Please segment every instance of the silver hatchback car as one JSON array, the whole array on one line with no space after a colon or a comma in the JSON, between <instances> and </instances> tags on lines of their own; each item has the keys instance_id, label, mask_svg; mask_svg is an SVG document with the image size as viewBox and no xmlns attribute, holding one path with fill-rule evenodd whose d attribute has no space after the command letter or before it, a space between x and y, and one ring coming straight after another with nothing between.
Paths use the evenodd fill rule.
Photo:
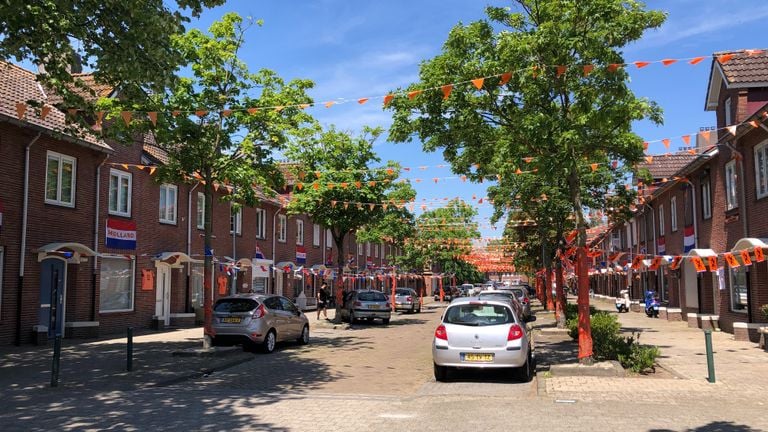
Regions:
<instances>
[{"instance_id":1,"label":"silver hatchback car","mask_svg":"<svg viewBox=\"0 0 768 432\"><path fill-rule=\"evenodd\" d=\"M362 290L360 291L354 291L347 294L344 306L341 310L341 318L347 320L351 323L355 323L359 319L364 319L371 321L376 318L380 318L386 324L390 323L391 313L391 307L387 297L382 292L373 290Z\"/></svg>"},{"instance_id":2,"label":"silver hatchback car","mask_svg":"<svg viewBox=\"0 0 768 432\"><path fill-rule=\"evenodd\" d=\"M276 295L262 295L249 294L225 297L218 300L214 305L212 326L215 334L213 340L213 345L222 345L243 344L243 348L260 347L263 352L270 353L274 350L277 342L290 341L296 341L302 344L308 344L310 331L307 317L287 298Z\"/></svg>"},{"instance_id":3,"label":"silver hatchback car","mask_svg":"<svg viewBox=\"0 0 768 432\"><path fill-rule=\"evenodd\" d=\"M470 297L453 300L443 314L441 323L435 331L432 348L435 380L440 381L447 381L448 367L465 368L510 368L514 370L517 379L525 383L532 379L534 372L533 358L530 338L524 321L519 318L508 301L501 299Z\"/></svg>"}]
</instances>

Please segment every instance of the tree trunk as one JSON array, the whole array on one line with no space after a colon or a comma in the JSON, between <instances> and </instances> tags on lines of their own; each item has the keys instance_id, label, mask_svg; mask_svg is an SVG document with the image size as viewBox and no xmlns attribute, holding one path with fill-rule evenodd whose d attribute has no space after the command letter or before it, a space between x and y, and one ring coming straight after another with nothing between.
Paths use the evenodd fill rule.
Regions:
<instances>
[{"instance_id":1,"label":"tree trunk","mask_svg":"<svg viewBox=\"0 0 768 432\"><path fill-rule=\"evenodd\" d=\"M544 291L546 302L545 309L549 311L554 310L554 305L552 293L552 287L553 283L552 278L552 272L551 263L547 263L545 270L545 284Z\"/></svg>"},{"instance_id":2,"label":"tree trunk","mask_svg":"<svg viewBox=\"0 0 768 432\"><path fill-rule=\"evenodd\" d=\"M591 334L591 319L589 313L589 290L587 244L586 227L582 209L580 186L580 180L575 167L568 178L571 199L574 206L574 212L576 220L578 245L577 252L577 261L578 297L579 349L578 357L581 364L589 365L593 363L593 346Z\"/></svg>"},{"instance_id":3,"label":"tree trunk","mask_svg":"<svg viewBox=\"0 0 768 432\"><path fill-rule=\"evenodd\" d=\"M212 240L212 204L213 194L212 181L208 175L204 187L205 204L204 213L204 287L203 297L204 319L204 328L203 349L211 349L212 345L212 338L216 336L212 326L212 286L211 282L213 271L213 256L211 240Z\"/></svg>"},{"instance_id":4,"label":"tree trunk","mask_svg":"<svg viewBox=\"0 0 768 432\"><path fill-rule=\"evenodd\" d=\"M563 329L566 327L565 304L566 300L564 286L562 262L559 258L555 264L556 278L555 276L556 288L556 306L555 313L557 324L557 328Z\"/></svg>"},{"instance_id":5,"label":"tree trunk","mask_svg":"<svg viewBox=\"0 0 768 432\"><path fill-rule=\"evenodd\" d=\"M337 324L342 322L341 319L341 311L343 307L344 295L343 268L344 270L344 247L343 242L346 233L340 233L338 237L332 230L333 238L337 248L337 256L338 276L336 282L336 291L335 296L336 300L335 315L332 322Z\"/></svg>"}]
</instances>

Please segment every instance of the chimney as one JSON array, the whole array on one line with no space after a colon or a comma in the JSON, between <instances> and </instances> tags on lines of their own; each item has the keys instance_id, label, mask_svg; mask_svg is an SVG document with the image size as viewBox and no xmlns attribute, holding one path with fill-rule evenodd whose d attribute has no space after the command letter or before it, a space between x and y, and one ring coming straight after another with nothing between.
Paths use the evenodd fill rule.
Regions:
<instances>
[{"instance_id":1,"label":"chimney","mask_svg":"<svg viewBox=\"0 0 768 432\"><path fill-rule=\"evenodd\" d=\"M697 134L696 141L696 148L708 148L716 144L718 138L718 134L716 132L716 126L710 126L708 127L700 127L699 132L703 132L710 131L709 135L705 138L701 133Z\"/></svg>"}]
</instances>

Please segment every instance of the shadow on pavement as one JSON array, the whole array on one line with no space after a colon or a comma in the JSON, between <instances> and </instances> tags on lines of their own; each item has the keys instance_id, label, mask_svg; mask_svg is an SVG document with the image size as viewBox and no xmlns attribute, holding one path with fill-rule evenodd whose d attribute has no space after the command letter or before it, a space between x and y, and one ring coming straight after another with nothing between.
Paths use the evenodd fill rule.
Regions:
<instances>
[{"instance_id":1,"label":"shadow on pavement","mask_svg":"<svg viewBox=\"0 0 768 432\"><path fill-rule=\"evenodd\" d=\"M755 429L746 425L736 424L732 422L722 421L717 421L698 427L690 429L686 429L686 432L759 432L761 429ZM673 432L671 429L650 429L649 432Z\"/></svg>"}]
</instances>

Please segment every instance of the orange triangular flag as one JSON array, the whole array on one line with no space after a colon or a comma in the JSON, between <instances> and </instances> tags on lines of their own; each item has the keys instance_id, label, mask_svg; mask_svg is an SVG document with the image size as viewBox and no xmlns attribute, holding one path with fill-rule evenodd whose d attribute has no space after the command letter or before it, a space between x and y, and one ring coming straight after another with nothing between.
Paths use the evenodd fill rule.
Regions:
<instances>
[{"instance_id":1,"label":"orange triangular flag","mask_svg":"<svg viewBox=\"0 0 768 432\"><path fill-rule=\"evenodd\" d=\"M732 135L736 135L736 132L738 125L727 126L726 128Z\"/></svg>"},{"instance_id":2,"label":"orange triangular flag","mask_svg":"<svg viewBox=\"0 0 768 432\"><path fill-rule=\"evenodd\" d=\"M148 112L147 114L153 126L156 126L157 124L157 112Z\"/></svg>"},{"instance_id":3,"label":"orange triangular flag","mask_svg":"<svg viewBox=\"0 0 768 432\"><path fill-rule=\"evenodd\" d=\"M129 126L131 121L132 116L131 112L127 111L122 111L121 114L121 116L127 126Z\"/></svg>"},{"instance_id":4,"label":"orange triangular flag","mask_svg":"<svg viewBox=\"0 0 768 432\"><path fill-rule=\"evenodd\" d=\"M484 78L477 78L470 81L472 82L472 83L478 90L481 89L484 83Z\"/></svg>"},{"instance_id":5,"label":"orange triangular flag","mask_svg":"<svg viewBox=\"0 0 768 432\"><path fill-rule=\"evenodd\" d=\"M758 126L758 122L753 120L751 121L749 121L749 123L753 128L757 128Z\"/></svg>"},{"instance_id":6,"label":"orange triangular flag","mask_svg":"<svg viewBox=\"0 0 768 432\"><path fill-rule=\"evenodd\" d=\"M368 184L371 187L375 187L377 183L376 181L369 181Z\"/></svg>"},{"instance_id":7,"label":"orange triangular flag","mask_svg":"<svg viewBox=\"0 0 768 432\"><path fill-rule=\"evenodd\" d=\"M531 157L524 157L523 160L525 163L531 163L533 160L533 158Z\"/></svg>"},{"instance_id":8,"label":"orange triangular flag","mask_svg":"<svg viewBox=\"0 0 768 432\"><path fill-rule=\"evenodd\" d=\"M311 104L305 103L304 104L300 104L299 107L299 108L303 110L308 108L312 105Z\"/></svg>"},{"instance_id":9,"label":"orange triangular flag","mask_svg":"<svg viewBox=\"0 0 768 432\"><path fill-rule=\"evenodd\" d=\"M584 65L583 68L583 76L587 76L593 71L594 67L594 65Z\"/></svg>"},{"instance_id":10,"label":"orange triangular flag","mask_svg":"<svg viewBox=\"0 0 768 432\"><path fill-rule=\"evenodd\" d=\"M181 114L181 111L177 110L173 110L171 113L174 118Z\"/></svg>"},{"instance_id":11,"label":"orange triangular flag","mask_svg":"<svg viewBox=\"0 0 768 432\"><path fill-rule=\"evenodd\" d=\"M447 85L443 85L441 88L441 89L443 93L443 99L446 100L450 95L452 91L453 87L453 85L449 84Z\"/></svg>"},{"instance_id":12,"label":"orange triangular flag","mask_svg":"<svg viewBox=\"0 0 768 432\"><path fill-rule=\"evenodd\" d=\"M748 56L751 56L761 54L765 51L762 50L750 49L744 50L745 54L746 52Z\"/></svg>"},{"instance_id":13,"label":"orange triangular flag","mask_svg":"<svg viewBox=\"0 0 768 432\"><path fill-rule=\"evenodd\" d=\"M522 170L521 172L520 168L517 168L515 172L515 174L519 175L522 174Z\"/></svg>"},{"instance_id":14,"label":"orange triangular flag","mask_svg":"<svg viewBox=\"0 0 768 432\"><path fill-rule=\"evenodd\" d=\"M335 207L338 203L339 202L335 200L331 200L330 202L332 207ZM348 203L344 203L345 205ZM346 206L345 207L346 209Z\"/></svg>"},{"instance_id":15,"label":"orange triangular flag","mask_svg":"<svg viewBox=\"0 0 768 432\"><path fill-rule=\"evenodd\" d=\"M334 101L329 101L324 104L324 106L327 108L329 108L335 104L337 103Z\"/></svg>"},{"instance_id":16,"label":"orange triangular flag","mask_svg":"<svg viewBox=\"0 0 768 432\"><path fill-rule=\"evenodd\" d=\"M334 183L327 183L327 188L329 189L333 189L335 185Z\"/></svg>"},{"instance_id":17,"label":"orange triangular flag","mask_svg":"<svg viewBox=\"0 0 768 432\"><path fill-rule=\"evenodd\" d=\"M761 262L765 260L764 254L761 246L756 246L753 250L755 257L755 261L757 262Z\"/></svg>"},{"instance_id":18,"label":"orange triangular flag","mask_svg":"<svg viewBox=\"0 0 768 432\"><path fill-rule=\"evenodd\" d=\"M686 145L690 145L690 135L683 135L682 138Z\"/></svg>"},{"instance_id":19,"label":"orange triangular flag","mask_svg":"<svg viewBox=\"0 0 768 432\"><path fill-rule=\"evenodd\" d=\"M24 103L17 103L16 106L17 115L20 120L24 117L25 114L27 109L27 105Z\"/></svg>"},{"instance_id":20,"label":"orange triangular flag","mask_svg":"<svg viewBox=\"0 0 768 432\"><path fill-rule=\"evenodd\" d=\"M358 99L358 103L360 104L364 104L370 99L366 97L367 98L362 98Z\"/></svg>"},{"instance_id":21,"label":"orange triangular flag","mask_svg":"<svg viewBox=\"0 0 768 432\"><path fill-rule=\"evenodd\" d=\"M616 72L621 66L622 68L622 64L609 64L607 68L608 71L611 72Z\"/></svg>"},{"instance_id":22,"label":"orange triangular flag","mask_svg":"<svg viewBox=\"0 0 768 432\"><path fill-rule=\"evenodd\" d=\"M673 270L677 270L679 267L683 257L681 256L675 256L673 259L672 263L670 265L670 269Z\"/></svg>"},{"instance_id":23,"label":"orange triangular flag","mask_svg":"<svg viewBox=\"0 0 768 432\"><path fill-rule=\"evenodd\" d=\"M416 91L411 91L407 93L407 97L411 100L412 100L417 96L423 92L420 90L414 90Z\"/></svg>"},{"instance_id":24,"label":"orange triangular flag","mask_svg":"<svg viewBox=\"0 0 768 432\"><path fill-rule=\"evenodd\" d=\"M369 205L369 209L372 211L374 209L375 205L374 203L370 203Z\"/></svg>"},{"instance_id":25,"label":"orange triangular flag","mask_svg":"<svg viewBox=\"0 0 768 432\"><path fill-rule=\"evenodd\" d=\"M127 170L129 169L129 165L125 163L124 163L120 165L122 166L122 167Z\"/></svg>"},{"instance_id":26,"label":"orange triangular flag","mask_svg":"<svg viewBox=\"0 0 768 432\"><path fill-rule=\"evenodd\" d=\"M734 55L735 54L724 54L718 57L718 59L719 63L723 64L726 63L732 59Z\"/></svg>"},{"instance_id":27,"label":"orange triangular flag","mask_svg":"<svg viewBox=\"0 0 768 432\"><path fill-rule=\"evenodd\" d=\"M208 114L208 111L206 110L198 110L194 113L199 117L203 117Z\"/></svg>"},{"instance_id":28,"label":"orange triangular flag","mask_svg":"<svg viewBox=\"0 0 768 432\"><path fill-rule=\"evenodd\" d=\"M386 106L394 99L394 95L390 94L389 94L385 96L383 102L384 106Z\"/></svg>"},{"instance_id":29,"label":"orange triangular flag","mask_svg":"<svg viewBox=\"0 0 768 432\"><path fill-rule=\"evenodd\" d=\"M560 77L564 74L566 73L567 67L568 66L562 65L558 65L556 71L556 77Z\"/></svg>"},{"instance_id":30,"label":"orange triangular flag","mask_svg":"<svg viewBox=\"0 0 768 432\"><path fill-rule=\"evenodd\" d=\"M344 182L340 183L341 188L343 189L347 189L348 185L348 183L347 182Z\"/></svg>"},{"instance_id":31,"label":"orange triangular flag","mask_svg":"<svg viewBox=\"0 0 768 432\"><path fill-rule=\"evenodd\" d=\"M645 158L647 163L650 164L651 164L653 160L653 156L646 156Z\"/></svg>"},{"instance_id":32,"label":"orange triangular flag","mask_svg":"<svg viewBox=\"0 0 768 432\"><path fill-rule=\"evenodd\" d=\"M44 105L41 109L40 117L42 120L46 120L45 119L50 112L52 108L50 106L46 105Z\"/></svg>"},{"instance_id":33,"label":"orange triangular flag","mask_svg":"<svg viewBox=\"0 0 768 432\"><path fill-rule=\"evenodd\" d=\"M103 118L105 113L103 112L105 111L98 111L94 114L96 114L96 126L99 128L103 127L102 126Z\"/></svg>"},{"instance_id":34,"label":"orange triangular flag","mask_svg":"<svg viewBox=\"0 0 768 432\"><path fill-rule=\"evenodd\" d=\"M651 62L641 61L636 61L632 63L639 69L648 66L650 63Z\"/></svg>"},{"instance_id":35,"label":"orange triangular flag","mask_svg":"<svg viewBox=\"0 0 768 432\"><path fill-rule=\"evenodd\" d=\"M665 148L669 149L671 141L667 138L663 139L662 138L662 142L665 147Z\"/></svg>"},{"instance_id":36,"label":"orange triangular flag","mask_svg":"<svg viewBox=\"0 0 768 432\"><path fill-rule=\"evenodd\" d=\"M318 178L318 180L321 176L321 172L319 171L315 171L314 173L316 178Z\"/></svg>"},{"instance_id":37,"label":"orange triangular flag","mask_svg":"<svg viewBox=\"0 0 768 432\"><path fill-rule=\"evenodd\" d=\"M74 117L77 114L78 110L77 108L69 108L67 111L69 115L70 116Z\"/></svg>"},{"instance_id":38,"label":"orange triangular flag","mask_svg":"<svg viewBox=\"0 0 768 432\"><path fill-rule=\"evenodd\" d=\"M742 259L742 261L745 266L749 266L753 264L752 263L748 249L745 249L740 252L740 255Z\"/></svg>"},{"instance_id":39,"label":"orange triangular flag","mask_svg":"<svg viewBox=\"0 0 768 432\"><path fill-rule=\"evenodd\" d=\"M149 169L150 175L153 175L156 169L156 167L150 167L150 171Z\"/></svg>"},{"instance_id":40,"label":"orange triangular flag","mask_svg":"<svg viewBox=\"0 0 768 432\"><path fill-rule=\"evenodd\" d=\"M596 171L598 167L598 164L597 163L593 163L592 162L591 167L592 172Z\"/></svg>"},{"instance_id":41,"label":"orange triangular flag","mask_svg":"<svg viewBox=\"0 0 768 432\"><path fill-rule=\"evenodd\" d=\"M220 183L214 183L213 186L214 190L217 191L218 191L220 185L218 184Z\"/></svg>"},{"instance_id":42,"label":"orange triangular flag","mask_svg":"<svg viewBox=\"0 0 768 432\"><path fill-rule=\"evenodd\" d=\"M316 182L314 182L312 186L314 190L318 190L319 188L319 184Z\"/></svg>"},{"instance_id":43,"label":"orange triangular flag","mask_svg":"<svg viewBox=\"0 0 768 432\"><path fill-rule=\"evenodd\" d=\"M677 62L679 60L673 59L665 59L661 61L664 66L668 66Z\"/></svg>"},{"instance_id":44,"label":"orange triangular flag","mask_svg":"<svg viewBox=\"0 0 768 432\"><path fill-rule=\"evenodd\" d=\"M303 188L303 184L300 182L299 181L296 185L296 186L298 190L302 190Z\"/></svg>"},{"instance_id":45,"label":"orange triangular flag","mask_svg":"<svg viewBox=\"0 0 768 432\"><path fill-rule=\"evenodd\" d=\"M689 61L688 63L692 65L695 65L699 63L705 59L706 58L702 56L700 57L696 57Z\"/></svg>"},{"instance_id":46,"label":"orange triangular flag","mask_svg":"<svg viewBox=\"0 0 768 432\"><path fill-rule=\"evenodd\" d=\"M462 182L466 182L467 178L467 176L465 175L463 175L459 178L461 178Z\"/></svg>"},{"instance_id":47,"label":"orange triangular flag","mask_svg":"<svg viewBox=\"0 0 768 432\"><path fill-rule=\"evenodd\" d=\"M512 75L512 73L510 72L508 72L501 75L501 79L499 84L500 86L504 85L511 79Z\"/></svg>"},{"instance_id":48,"label":"orange triangular flag","mask_svg":"<svg viewBox=\"0 0 768 432\"><path fill-rule=\"evenodd\" d=\"M258 108L252 107L246 110L248 113L252 115L258 112Z\"/></svg>"},{"instance_id":49,"label":"orange triangular flag","mask_svg":"<svg viewBox=\"0 0 768 432\"><path fill-rule=\"evenodd\" d=\"M359 190L362 187L362 183L360 181L357 181L356 180L355 185Z\"/></svg>"},{"instance_id":50,"label":"orange triangular flag","mask_svg":"<svg viewBox=\"0 0 768 432\"><path fill-rule=\"evenodd\" d=\"M700 131L699 134L700 135L701 135L703 139L708 140L710 135L710 131L708 130L704 131Z\"/></svg>"}]
</instances>

